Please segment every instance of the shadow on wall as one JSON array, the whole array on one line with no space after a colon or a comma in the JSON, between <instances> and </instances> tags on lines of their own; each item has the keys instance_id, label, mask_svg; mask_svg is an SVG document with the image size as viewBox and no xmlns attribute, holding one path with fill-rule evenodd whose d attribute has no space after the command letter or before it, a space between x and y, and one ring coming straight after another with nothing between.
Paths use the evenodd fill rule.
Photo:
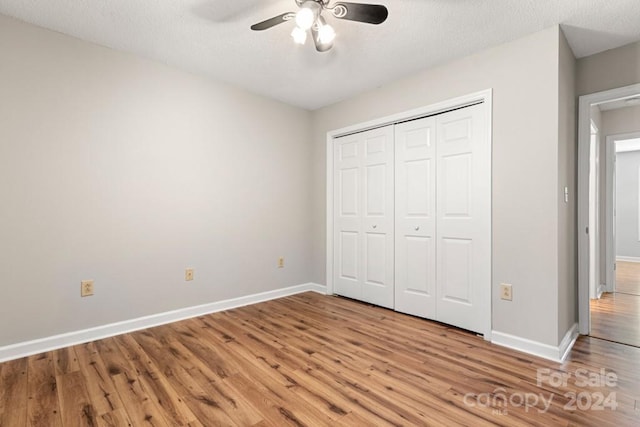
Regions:
<instances>
[{"instance_id":1,"label":"shadow on wall","mask_svg":"<svg viewBox=\"0 0 640 427\"><path fill-rule=\"evenodd\" d=\"M609 49L611 45L622 46L635 41L630 37L625 37L615 32L599 31L577 27L571 25L561 24L561 27L566 37L572 41L573 46L576 57L580 58L584 56L583 49L590 48L592 52L595 49L598 53Z\"/></svg>"}]
</instances>

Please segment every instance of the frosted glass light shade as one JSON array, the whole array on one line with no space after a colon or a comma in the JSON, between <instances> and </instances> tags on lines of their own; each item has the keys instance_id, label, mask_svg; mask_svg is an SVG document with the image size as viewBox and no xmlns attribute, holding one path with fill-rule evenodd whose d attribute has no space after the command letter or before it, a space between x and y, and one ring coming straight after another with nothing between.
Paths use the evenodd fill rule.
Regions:
<instances>
[{"instance_id":1,"label":"frosted glass light shade","mask_svg":"<svg viewBox=\"0 0 640 427\"><path fill-rule=\"evenodd\" d=\"M298 27L299 27L303 30L309 30L313 24L315 20L315 12L311 8L307 7L302 7L296 14L295 20Z\"/></svg>"},{"instance_id":2,"label":"frosted glass light shade","mask_svg":"<svg viewBox=\"0 0 640 427\"><path fill-rule=\"evenodd\" d=\"M301 45L305 44L307 36L307 32L301 28L297 26L292 30L291 35L293 39L296 44L301 44Z\"/></svg>"},{"instance_id":3,"label":"frosted glass light shade","mask_svg":"<svg viewBox=\"0 0 640 427\"><path fill-rule=\"evenodd\" d=\"M335 38L336 34L334 29L330 26L330 25L326 24L320 27L318 31L318 36L320 43L324 44L328 44L332 43Z\"/></svg>"}]
</instances>

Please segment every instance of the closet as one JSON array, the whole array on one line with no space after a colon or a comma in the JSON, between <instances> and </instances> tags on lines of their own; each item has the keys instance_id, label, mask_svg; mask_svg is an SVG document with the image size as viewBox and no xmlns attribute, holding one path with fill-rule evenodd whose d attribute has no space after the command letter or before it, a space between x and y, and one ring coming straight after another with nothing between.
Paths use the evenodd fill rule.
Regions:
<instances>
[{"instance_id":1,"label":"closet","mask_svg":"<svg viewBox=\"0 0 640 427\"><path fill-rule=\"evenodd\" d=\"M333 275L334 293L478 332L485 333L487 316L490 316L491 244L491 155L484 104L478 104L447 112L338 137L333 139Z\"/></svg>"}]
</instances>

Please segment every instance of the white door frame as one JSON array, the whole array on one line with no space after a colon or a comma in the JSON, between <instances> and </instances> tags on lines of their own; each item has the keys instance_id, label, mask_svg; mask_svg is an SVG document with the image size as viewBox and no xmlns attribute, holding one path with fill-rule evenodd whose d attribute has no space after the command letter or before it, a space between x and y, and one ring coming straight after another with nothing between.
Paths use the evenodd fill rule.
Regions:
<instances>
[{"instance_id":1,"label":"white door frame","mask_svg":"<svg viewBox=\"0 0 640 427\"><path fill-rule=\"evenodd\" d=\"M615 155L615 136L606 136L605 149L606 156L605 187L605 260L605 271L606 277L605 292L615 292L615 239L613 231L614 227L614 213L615 173L614 169Z\"/></svg>"},{"instance_id":2,"label":"white door frame","mask_svg":"<svg viewBox=\"0 0 640 427\"><path fill-rule=\"evenodd\" d=\"M592 119L590 125L590 133L589 176L589 241L590 247L589 270L589 281L590 299L599 298L601 293L601 279L600 262L601 257L600 244L600 212L598 207L600 206L600 154L601 135L600 131ZM593 171L590 169L594 167Z\"/></svg>"},{"instance_id":3,"label":"white door frame","mask_svg":"<svg viewBox=\"0 0 640 427\"><path fill-rule=\"evenodd\" d=\"M616 151L615 142L640 138L640 131L628 133L611 135L606 136L606 181L605 194L606 200L605 211L606 227L604 231L606 242L606 292L615 292L615 271L614 266L616 262L614 225L615 217L614 213L615 207L615 168L614 164L616 156Z\"/></svg>"},{"instance_id":4,"label":"white door frame","mask_svg":"<svg viewBox=\"0 0 640 427\"><path fill-rule=\"evenodd\" d=\"M334 233L333 220L333 178L334 138L379 127L432 115L475 104L482 102L485 108L487 124L487 139L492 142L492 88L423 107L349 126L328 132L326 139L326 231L326 291L328 295L334 294L333 283L333 252L334 246L333 237ZM486 312L482 320L484 339L491 340L491 290L493 279L488 285L487 293L488 293Z\"/></svg>"},{"instance_id":5,"label":"white door frame","mask_svg":"<svg viewBox=\"0 0 640 427\"><path fill-rule=\"evenodd\" d=\"M579 314L579 333L587 336L590 332L589 277L589 239L586 232L589 222L589 151L591 131L591 118L590 110L592 106L607 102L626 98L640 93L640 84L632 85L595 93L581 96L579 98L578 137L578 223L578 292Z\"/></svg>"}]
</instances>

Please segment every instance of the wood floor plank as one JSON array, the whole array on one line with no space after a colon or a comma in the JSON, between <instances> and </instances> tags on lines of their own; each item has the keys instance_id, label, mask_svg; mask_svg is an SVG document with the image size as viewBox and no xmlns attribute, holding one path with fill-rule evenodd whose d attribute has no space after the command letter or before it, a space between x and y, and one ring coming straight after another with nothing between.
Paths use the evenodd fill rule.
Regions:
<instances>
[{"instance_id":1,"label":"wood floor plank","mask_svg":"<svg viewBox=\"0 0 640 427\"><path fill-rule=\"evenodd\" d=\"M3 426L3 418L5 403L5 396L7 391L4 386L4 382L0 383L0 426ZM0 381L2 380L2 376L3 364L0 364Z\"/></svg>"},{"instance_id":2,"label":"wood floor plank","mask_svg":"<svg viewBox=\"0 0 640 427\"><path fill-rule=\"evenodd\" d=\"M154 342L142 344L145 349L163 371L175 388L182 396L192 394L196 384L202 396L206 396L211 401L217 402L227 417L237 425L252 425L260 423L264 418L247 402L241 394L231 387L227 387L222 383L223 379L228 377L225 370L224 377L219 377L213 370L218 356L212 360L208 358L202 359L196 357L185 347L179 342L160 337ZM171 348L170 352L164 351L167 347Z\"/></svg>"},{"instance_id":3,"label":"wood floor plank","mask_svg":"<svg viewBox=\"0 0 640 427\"><path fill-rule=\"evenodd\" d=\"M266 421L279 426L288 425L297 427L306 426L329 426L333 423L331 419L322 416L322 413L315 408L305 408L303 400L287 389L280 390L263 384L255 380L255 376L248 373L249 375L237 374L224 380L225 383L230 385L240 392L256 404L256 408Z\"/></svg>"},{"instance_id":4,"label":"wood floor plank","mask_svg":"<svg viewBox=\"0 0 640 427\"><path fill-rule=\"evenodd\" d=\"M348 379L344 378L341 371L336 371L326 370L321 367L314 369L307 369L307 373L313 378L326 384L332 384L334 392L338 394L350 402L349 409L357 412L363 416L372 420L372 425L387 425L400 426L408 424L413 425L420 422L417 415L412 415L408 421L406 417L406 411L394 404L385 405L390 402L387 402L376 393L372 393L367 386L352 382Z\"/></svg>"},{"instance_id":5,"label":"wood floor plank","mask_svg":"<svg viewBox=\"0 0 640 427\"><path fill-rule=\"evenodd\" d=\"M611 293L603 293L601 299L594 299L590 300L591 320L590 336L630 345L640 347L640 263L617 261L615 292Z\"/></svg>"},{"instance_id":6,"label":"wood floor plank","mask_svg":"<svg viewBox=\"0 0 640 427\"><path fill-rule=\"evenodd\" d=\"M171 335L165 338L174 342L179 342L187 348L189 352L199 359L207 362L218 378L225 378L240 372L242 368L233 358L229 358L224 346L226 339L220 339L214 334L210 332L211 328L205 322L200 319L193 319L180 323L171 333ZM202 339L204 335L208 339Z\"/></svg>"},{"instance_id":7,"label":"wood floor plank","mask_svg":"<svg viewBox=\"0 0 640 427\"><path fill-rule=\"evenodd\" d=\"M6 398L5 397L8 391L4 385L3 376L2 372L7 363L3 363L5 364L0 364L0 381L3 381L0 385L0 426L3 426L3 421L2 423L3 418L5 403Z\"/></svg>"},{"instance_id":8,"label":"wood floor plank","mask_svg":"<svg viewBox=\"0 0 640 427\"><path fill-rule=\"evenodd\" d=\"M70 373L79 371L79 365L75 351L75 347L67 347L55 350L52 352L54 358L56 370L56 375L62 375Z\"/></svg>"},{"instance_id":9,"label":"wood floor plank","mask_svg":"<svg viewBox=\"0 0 640 427\"><path fill-rule=\"evenodd\" d=\"M299 384L306 384L313 383L315 387L311 388L300 387L294 391L299 392L299 389L304 389L303 397L310 402L315 401L315 405L323 406L327 409L335 413L334 417L341 415L335 421L340 422L345 419L349 419L360 418L364 419L375 420L375 425L398 425L392 419L395 417L386 418L385 414L369 403L360 401L349 392L348 388L334 378L327 376L321 374L323 368L319 365L314 367L310 367L304 370L294 372L293 377Z\"/></svg>"},{"instance_id":10,"label":"wood floor plank","mask_svg":"<svg viewBox=\"0 0 640 427\"><path fill-rule=\"evenodd\" d=\"M297 384L293 377L293 369L277 362L271 361L257 350L253 353L244 351L243 347L234 342L227 344L237 357L245 361L243 375L234 375L232 383L241 382L244 390L248 389L244 380L248 380L252 385L253 390L260 391L262 395L270 399L280 415L288 423L295 419L305 425L327 425L331 420L326 417L319 408L306 405L303 399L296 395L293 389ZM265 382L257 379L269 379ZM299 408L306 408L301 413Z\"/></svg>"},{"instance_id":11,"label":"wood floor plank","mask_svg":"<svg viewBox=\"0 0 640 427\"><path fill-rule=\"evenodd\" d=\"M138 426L151 426L158 427L170 425L169 421L158 408L140 380L137 372L122 352L117 342L116 338L108 338L96 342L96 346L106 366L115 388L120 398L133 425Z\"/></svg>"},{"instance_id":12,"label":"wood floor plank","mask_svg":"<svg viewBox=\"0 0 640 427\"><path fill-rule=\"evenodd\" d=\"M616 261L616 292L636 295L640 295L640 263L633 262Z\"/></svg>"},{"instance_id":13,"label":"wood floor plank","mask_svg":"<svg viewBox=\"0 0 640 427\"><path fill-rule=\"evenodd\" d=\"M159 427L171 425L169 421L156 406L145 390L136 376L127 371L112 377L115 386L124 404L129 418L134 426L148 426Z\"/></svg>"},{"instance_id":14,"label":"wood floor plank","mask_svg":"<svg viewBox=\"0 0 640 427\"><path fill-rule=\"evenodd\" d=\"M61 411L62 424L65 426L98 426L97 413L89 398L86 381L81 372L78 370L56 376L59 391L58 394Z\"/></svg>"},{"instance_id":15,"label":"wood floor plank","mask_svg":"<svg viewBox=\"0 0 640 427\"><path fill-rule=\"evenodd\" d=\"M97 425L100 427L133 427L134 425L127 413L125 409L119 408L107 413L100 415L97 419Z\"/></svg>"},{"instance_id":16,"label":"wood floor plank","mask_svg":"<svg viewBox=\"0 0 640 427\"><path fill-rule=\"evenodd\" d=\"M342 427L365 426L370 425L371 421L370 419L365 417L361 416L355 412L350 412L339 420L337 421L336 425ZM386 426L392 424L377 424L377 426Z\"/></svg>"},{"instance_id":17,"label":"wood floor plank","mask_svg":"<svg viewBox=\"0 0 640 427\"><path fill-rule=\"evenodd\" d=\"M237 421L241 418L236 411L229 411L229 406L226 400L221 397L219 393L213 393L211 387L203 387L197 382L194 379L189 372L180 367L169 370L168 380L179 394L195 415L198 421L205 426L221 426L242 425Z\"/></svg>"},{"instance_id":18,"label":"wood floor plank","mask_svg":"<svg viewBox=\"0 0 640 427\"><path fill-rule=\"evenodd\" d=\"M322 425L327 417L322 415L321 411L316 408L308 407L304 413L298 414L298 407L304 406L304 402L288 389L296 385L291 376L294 369L305 364L301 361L282 352L281 346L266 339L261 339L255 335L260 333L246 323L242 323L244 331L224 316L217 319L216 326L221 330L222 335L232 339L227 339L224 344L225 348L243 365L241 370L251 378L268 377L273 385L266 387L257 382L253 384L253 389L263 389L263 393L271 399L278 408L274 413L274 405L266 405L267 411L272 417L276 411L284 419L280 422L290 422L294 419L302 423L307 417L313 425ZM238 383L244 387L243 376L236 374L229 383ZM282 399L283 394L288 399Z\"/></svg>"},{"instance_id":19,"label":"wood floor plank","mask_svg":"<svg viewBox=\"0 0 640 427\"><path fill-rule=\"evenodd\" d=\"M28 366L27 358L6 362L1 365L0 376L0 386L2 389L0 405L1 410L0 421L0 427L21 426L26 425L27 421L28 378L27 372Z\"/></svg>"},{"instance_id":20,"label":"wood floor plank","mask_svg":"<svg viewBox=\"0 0 640 427\"><path fill-rule=\"evenodd\" d=\"M425 424L430 420L434 422L449 424L454 421L448 412L439 413L436 411L447 403L440 398L448 389L441 389L436 397L432 394L434 390L429 388L426 384L422 387L412 387L381 372L375 373L374 368L369 368L365 371L366 379L366 386L360 384L359 380L362 376L362 372L356 367L351 367L347 361L341 364L340 376L348 386L355 388L364 387L368 390L368 396L375 396L379 406L391 407L396 406L395 412L402 415L406 419L410 419L412 423L420 425ZM326 358L322 366L331 366L330 358ZM468 417L467 422L471 422L473 417ZM478 425L479 420L473 420ZM412 420L410 416L417 417Z\"/></svg>"},{"instance_id":21,"label":"wood floor plank","mask_svg":"<svg viewBox=\"0 0 640 427\"><path fill-rule=\"evenodd\" d=\"M591 336L634 346L640 347L640 295L636 295L616 292L617 293L604 293L600 299L591 300L590 306L591 312Z\"/></svg>"},{"instance_id":22,"label":"wood floor plank","mask_svg":"<svg viewBox=\"0 0 640 427\"><path fill-rule=\"evenodd\" d=\"M98 416L113 412L117 409L124 407L122 403L111 378L104 363L100 357L95 343L89 343L76 346L76 354L80 371L86 380L88 394Z\"/></svg>"},{"instance_id":23,"label":"wood floor plank","mask_svg":"<svg viewBox=\"0 0 640 427\"><path fill-rule=\"evenodd\" d=\"M27 413L29 424L35 427L56 427L62 425L58 395L55 364L52 352L49 352L28 358L28 390Z\"/></svg>"},{"instance_id":24,"label":"wood floor plank","mask_svg":"<svg viewBox=\"0 0 640 427\"><path fill-rule=\"evenodd\" d=\"M139 382L143 385L149 397L172 425L186 425L191 422L196 422L197 420L193 413L171 386L167 380L166 376L162 374L160 370L137 341L149 334L147 331L140 331L132 334L122 335L115 338L115 339L121 350L129 360L131 365L135 370Z\"/></svg>"},{"instance_id":25,"label":"wood floor plank","mask_svg":"<svg viewBox=\"0 0 640 427\"><path fill-rule=\"evenodd\" d=\"M306 293L204 316L0 364L0 427L18 427L31 425L162 426L376 426L424 425L445 426L623 426L640 425L640 348L580 336L566 362L559 364L491 344L469 332L350 300ZM615 393L616 409L595 410L568 407L571 392L592 399L599 393ZM576 384L577 371L598 376L602 369L618 378L614 386ZM547 408L540 400L528 408L499 398L536 395L553 396ZM541 369L572 378L564 385L537 384ZM56 398L59 406L56 423Z\"/></svg>"}]
</instances>

